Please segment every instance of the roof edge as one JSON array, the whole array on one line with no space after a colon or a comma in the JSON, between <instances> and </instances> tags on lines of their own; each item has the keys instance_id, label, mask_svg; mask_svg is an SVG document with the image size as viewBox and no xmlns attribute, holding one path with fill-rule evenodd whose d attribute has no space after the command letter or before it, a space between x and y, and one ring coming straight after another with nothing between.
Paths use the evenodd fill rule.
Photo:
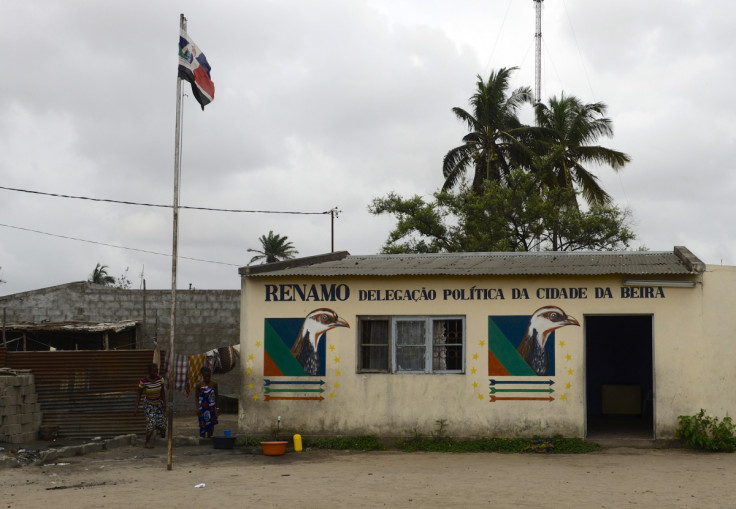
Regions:
<instances>
[{"instance_id":1,"label":"roof edge","mask_svg":"<svg viewBox=\"0 0 736 509\"><path fill-rule=\"evenodd\" d=\"M705 263L693 254L689 249L684 246L674 246L674 253L686 266L691 272L700 273L704 272L706 267Z\"/></svg>"},{"instance_id":2,"label":"roof edge","mask_svg":"<svg viewBox=\"0 0 736 509\"><path fill-rule=\"evenodd\" d=\"M281 270L306 266L333 261L342 260L351 254L347 251L339 251L335 252L293 259L276 262L261 264L263 265L241 267L238 272L241 276L245 276L259 274Z\"/></svg>"}]
</instances>

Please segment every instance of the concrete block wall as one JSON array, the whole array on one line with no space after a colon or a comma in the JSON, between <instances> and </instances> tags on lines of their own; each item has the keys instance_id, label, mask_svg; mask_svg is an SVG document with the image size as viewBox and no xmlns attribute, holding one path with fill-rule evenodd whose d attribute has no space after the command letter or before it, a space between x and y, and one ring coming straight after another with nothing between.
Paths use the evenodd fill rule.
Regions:
<instances>
[{"instance_id":1,"label":"concrete block wall","mask_svg":"<svg viewBox=\"0 0 736 509\"><path fill-rule=\"evenodd\" d=\"M78 282L0 297L0 308L5 309L7 323L31 323L69 321L109 321L136 320L143 326L138 348L152 348L157 336L160 346L168 345L170 340L171 306L171 290L123 290L82 282ZM177 350L191 354L203 352L212 348L239 343L240 290L177 290L176 329L177 335L176 340Z\"/></svg>"},{"instance_id":2,"label":"concrete block wall","mask_svg":"<svg viewBox=\"0 0 736 509\"><path fill-rule=\"evenodd\" d=\"M5 311L7 323L30 323L70 321L86 321L97 322L134 320L140 323L137 349L153 349L155 337L161 349L168 350L170 345L171 303L171 290L124 290L83 282L76 282L47 288L0 297L0 309ZM240 290L193 290L177 290L176 328L175 351L180 354L189 355L204 353L215 348L239 344ZM232 372L213 376L218 383L222 394L238 395L240 390L240 363ZM175 410L194 410L193 398L176 393L175 398ZM146 374L144 365L141 369L141 378Z\"/></svg>"},{"instance_id":3,"label":"concrete block wall","mask_svg":"<svg viewBox=\"0 0 736 509\"><path fill-rule=\"evenodd\" d=\"M13 443L27 443L37 439L42 420L42 414L35 387L34 375L28 370L14 370L2 369L0 373L0 442Z\"/></svg>"}]
</instances>

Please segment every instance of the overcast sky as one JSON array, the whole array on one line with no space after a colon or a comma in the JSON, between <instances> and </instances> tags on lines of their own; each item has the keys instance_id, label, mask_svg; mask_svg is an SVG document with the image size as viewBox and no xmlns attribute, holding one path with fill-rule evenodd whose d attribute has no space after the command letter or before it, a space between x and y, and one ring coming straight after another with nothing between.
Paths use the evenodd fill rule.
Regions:
<instances>
[{"instance_id":1,"label":"overcast sky","mask_svg":"<svg viewBox=\"0 0 736 509\"><path fill-rule=\"evenodd\" d=\"M4 56L0 117L0 186L49 193L165 205L173 203L177 54L179 13L187 15L189 34L210 61L216 97L203 113L185 83L181 206L307 212L341 211L335 223L335 249L357 254L377 254L394 223L391 217L373 217L366 210L372 199L390 193L431 195L443 182L441 167L443 153L460 143L465 130L450 111L453 106L467 108L478 74L487 77L491 69L518 66L511 88L534 85L534 4L532 0L259 0L150 2L7 0L0 5L0 42ZM587 102L605 101L616 135L600 144L628 153L633 161L618 174L605 167L594 171L619 206L631 208L638 238L633 244L662 252L684 244L706 263L736 265L736 185L735 40L736 5L725 0L546 0L543 4L542 100L565 91ZM0 296L87 279L98 261L115 277L127 272L133 288L141 287L141 272L149 289L171 288L172 209L61 198L0 189ZM180 217L178 288L239 289L238 267L248 264L259 237L270 230L288 237L303 257L331 251L330 215L278 215L181 210Z\"/></svg>"}]
</instances>

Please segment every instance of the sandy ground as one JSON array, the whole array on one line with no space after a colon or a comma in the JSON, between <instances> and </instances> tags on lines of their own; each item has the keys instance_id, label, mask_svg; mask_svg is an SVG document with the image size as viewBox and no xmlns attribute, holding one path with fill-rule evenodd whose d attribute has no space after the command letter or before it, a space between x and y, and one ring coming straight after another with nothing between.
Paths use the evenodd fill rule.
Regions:
<instances>
[{"instance_id":1,"label":"sandy ground","mask_svg":"<svg viewBox=\"0 0 736 509\"><path fill-rule=\"evenodd\" d=\"M375 507L412 508L485 507L504 508L682 508L736 507L736 490L732 489L736 468L736 454L707 454L678 449L655 450L651 449L612 448L603 452L580 455L526 455L326 451L310 450L273 457L242 449L225 450L204 446L180 446L173 449L172 469L168 471L166 442L159 440L153 450L130 446L58 460L50 464L0 470L0 508L74 507L79 508L118 507L242 507L274 508ZM179 428L180 432L188 431L188 425Z\"/></svg>"}]
</instances>

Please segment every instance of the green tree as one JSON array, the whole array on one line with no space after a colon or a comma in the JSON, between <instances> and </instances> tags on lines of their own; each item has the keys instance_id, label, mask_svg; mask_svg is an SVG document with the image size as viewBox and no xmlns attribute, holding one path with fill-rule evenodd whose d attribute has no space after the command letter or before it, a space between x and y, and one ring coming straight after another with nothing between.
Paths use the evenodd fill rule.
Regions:
<instances>
[{"instance_id":1,"label":"green tree","mask_svg":"<svg viewBox=\"0 0 736 509\"><path fill-rule=\"evenodd\" d=\"M437 201L430 203L425 202L423 198L417 195L406 200L395 193L391 193L384 198L375 198L368 209L373 215L392 214L397 218L397 225L382 248L382 252L387 254L410 253L431 253L460 251L460 246L456 244L453 227L446 225L445 218L449 213L449 209L441 207L438 202L441 196L450 195L450 192L439 192L434 195Z\"/></svg>"},{"instance_id":2,"label":"green tree","mask_svg":"<svg viewBox=\"0 0 736 509\"><path fill-rule=\"evenodd\" d=\"M116 281L114 277L109 275L107 271L108 266L97 263L97 264L91 275L89 277L88 282L92 283L106 286L110 286L114 285Z\"/></svg>"},{"instance_id":3,"label":"green tree","mask_svg":"<svg viewBox=\"0 0 736 509\"><path fill-rule=\"evenodd\" d=\"M545 250L560 251L595 250L609 250L627 248L635 236L629 225L631 213L611 205L595 206L584 212L568 204L574 199L575 190L542 188L533 176L520 170L514 170L508 174L507 183L484 182L479 192L473 191L464 180L457 191L440 191L434 194L432 202L417 196L405 199L393 193L384 198L376 198L368 210L374 214L391 214L397 217L397 225L382 248L383 253L493 252Z\"/></svg>"},{"instance_id":4,"label":"green tree","mask_svg":"<svg viewBox=\"0 0 736 509\"><path fill-rule=\"evenodd\" d=\"M511 167L518 166L528 153L520 139L524 133L529 134L518 118L518 111L523 104L532 102L532 90L528 87L521 87L508 94L510 74L518 68L500 68L497 72L491 72L487 81L478 76L476 93L470 98L471 112L455 106L452 110L458 119L465 123L469 132L463 138L463 144L449 150L443 159L444 190L453 189L470 166L474 169L472 189L479 192L483 180L502 182Z\"/></svg>"},{"instance_id":5,"label":"green tree","mask_svg":"<svg viewBox=\"0 0 736 509\"><path fill-rule=\"evenodd\" d=\"M611 196L600 187L597 178L585 166L591 163L609 166L617 172L631 159L627 154L594 144L601 136L613 136L612 121L605 116L607 106L603 103L584 104L574 96L566 96L563 92L560 97L552 96L548 105L541 103L535 105L536 126L531 150L535 153L535 168L545 186L579 190L585 201L592 206L600 206L611 203Z\"/></svg>"},{"instance_id":6,"label":"green tree","mask_svg":"<svg viewBox=\"0 0 736 509\"><path fill-rule=\"evenodd\" d=\"M258 260L264 260L265 263L270 263L282 260L293 259L298 252L288 240L287 236L274 235L273 231L269 231L268 235L262 235L259 239L262 249L259 250L250 248L246 251L259 253L250 260L249 265Z\"/></svg>"}]
</instances>

